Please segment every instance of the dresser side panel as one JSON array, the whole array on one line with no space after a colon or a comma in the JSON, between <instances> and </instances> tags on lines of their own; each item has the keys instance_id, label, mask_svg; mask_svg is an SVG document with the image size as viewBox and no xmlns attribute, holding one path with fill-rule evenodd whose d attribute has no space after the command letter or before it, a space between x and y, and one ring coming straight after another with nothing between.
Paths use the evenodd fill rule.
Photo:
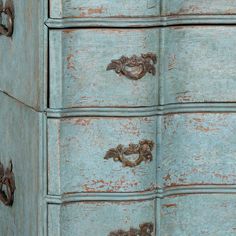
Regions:
<instances>
[{"instance_id":1,"label":"dresser side panel","mask_svg":"<svg viewBox=\"0 0 236 236\"><path fill-rule=\"evenodd\" d=\"M44 62L42 57L44 48L43 43L43 34L44 30L43 25L43 0L30 0L18 1L14 0L13 4L14 10L14 28L12 37L0 36L0 69L1 73L0 78L0 90L4 91L22 102L38 110L42 108L43 104L43 72L42 70Z\"/></svg>"},{"instance_id":2,"label":"dresser side panel","mask_svg":"<svg viewBox=\"0 0 236 236\"><path fill-rule=\"evenodd\" d=\"M6 207L0 201L0 223L1 235L8 236L27 236L38 235L38 220L39 180L39 173L38 169L39 163L39 114L35 112L11 98L1 93L0 94L0 134L1 138L0 143L0 160L6 167L11 159L12 160L16 186L14 202L12 207Z\"/></svg>"}]
</instances>

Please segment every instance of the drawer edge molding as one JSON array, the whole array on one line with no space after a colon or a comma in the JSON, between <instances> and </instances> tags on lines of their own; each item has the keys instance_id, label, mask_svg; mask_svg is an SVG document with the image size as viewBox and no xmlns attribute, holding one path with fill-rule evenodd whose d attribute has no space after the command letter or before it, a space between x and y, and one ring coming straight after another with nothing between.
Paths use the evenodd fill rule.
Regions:
<instances>
[{"instance_id":1,"label":"drawer edge molding","mask_svg":"<svg viewBox=\"0 0 236 236\"><path fill-rule=\"evenodd\" d=\"M45 21L45 25L49 28L55 29L56 28L63 29L67 28L88 27L143 27L166 26L185 25L196 24L236 24L236 15L200 15L196 16L186 15L180 16L167 16L159 17L127 18L84 18L71 18L57 19L49 18Z\"/></svg>"},{"instance_id":2,"label":"drawer edge molding","mask_svg":"<svg viewBox=\"0 0 236 236\"><path fill-rule=\"evenodd\" d=\"M132 192L112 193L106 192L100 193L102 192L90 193L74 193L59 195L47 195L46 198L46 202L49 204L63 204L75 202L88 201L139 201L143 201L157 199L155 198L160 197L157 190L152 190L154 191L142 192L136 192L130 193Z\"/></svg>"},{"instance_id":3,"label":"drawer edge molding","mask_svg":"<svg viewBox=\"0 0 236 236\"><path fill-rule=\"evenodd\" d=\"M143 140L138 143L140 144L130 144L126 147L120 144L116 148L112 148L108 150L104 158L105 159L107 160L112 158L115 162L121 162L123 167L135 167L139 165L143 162L151 162L153 159L152 151L154 147L154 142L150 140ZM125 157L126 156L134 155L135 153L139 157L132 161Z\"/></svg>"},{"instance_id":4,"label":"drawer edge molding","mask_svg":"<svg viewBox=\"0 0 236 236\"><path fill-rule=\"evenodd\" d=\"M111 232L108 236L122 236L126 235L139 236L152 236L152 234L154 230L154 224L152 223L144 223L139 225L139 229L135 228L130 228L130 230L129 231L119 230Z\"/></svg>"},{"instance_id":5,"label":"drawer edge molding","mask_svg":"<svg viewBox=\"0 0 236 236\"><path fill-rule=\"evenodd\" d=\"M78 117L83 117L87 116L96 117L137 117L152 116L169 114L180 113L186 113L213 112L236 113L236 102L228 103L217 103L197 103L175 104L171 104L163 105L148 107L109 107L91 107L59 109L46 109L46 114L48 118L55 118Z\"/></svg>"},{"instance_id":6,"label":"drawer edge molding","mask_svg":"<svg viewBox=\"0 0 236 236\"><path fill-rule=\"evenodd\" d=\"M173 187L159 188L155 190L146 192L125 193L111 193L107 192L101 193L98 192L94 193L74 193L61 195L47 195L45 199L48 204L65 204L74 202L89 201L124 201L128 200L137 201L143 201L155 199L162 199L168 197L179 195L183 195L204 194L208 195L211 194L231 194L236 195L236 185L229 186L225 185L210 185L206 186L198 185L192 186L183 186Z\"/></svg>"}]
</instances>

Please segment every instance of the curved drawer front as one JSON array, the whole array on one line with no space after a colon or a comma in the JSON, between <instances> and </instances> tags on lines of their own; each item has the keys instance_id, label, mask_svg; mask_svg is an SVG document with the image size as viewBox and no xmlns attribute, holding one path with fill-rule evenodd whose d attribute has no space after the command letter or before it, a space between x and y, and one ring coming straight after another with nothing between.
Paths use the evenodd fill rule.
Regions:
<instances>
[{"instance_id":1,"label":"curved drawer front","mask_svg":"<svg viewBox=\"0 0 236 236\"><path fill-rule=\"evenodd\" d=\"M200 114L190 114L168 115L163 117L162 140L161 150L162 154L161 163L163 185L165 186L198 185L219 185L226 184L228 185L236 183L236 154L236 126L235 122L236 118L236 114L218 113L212 114L208 113Z\"/></svg>"},{"instance_id":2,"label":"curved drawer front","mask_svg":"<svg viewBox=\"0 0 236 236\"><path fill-rule=\"evenodd\" d=\"M229 102L236 101L236 72L235 67L236 55L234 38L236 37L236 27L224 26L218 26L214 27L210 26L202 26L184 27L172 27L168 29L165 29L164 35L165 45L163 55L165 55L163 62L162 76L164 85L163 86L163 92L162 103L166 104L175 103L208 102Z\"/></svg>"},{"instance_id":3,"label":"curved drawer front","mask_svg":"<svg viewBox=\"0 0 236 236\"><path fill-rule=\"evenodd\" d=\"M103 0L98 1L90 0L49 0L50 4L50 17L55 18L66 18L71 17L69 18L102 17L139 17L154 16L158 16L160 11L159 9L160 1L158 0L139 0L138 2L135 0L128 0L130 1L124 0L117 1Z\"/></svg>"},{"instance_id":4,"label":"curved drawer front","mask_svg":"<svg viewBox=\"0 0 236 236\"><path fill-rule=\"evenodd\" d=\"M126 202L84 202L60 205L49 205L48 208L49 215L48 217L49 235L58 236L71 236L80 235L95 236L93 235L102 236L139 235L143 235L152 236L156 235L155 222L155 209L156 207L155 200L149 201L134 202L130 201ZM120 230L124 231L130 234L124 234L116 232ZM142 234L138 233L141 228L143 230ZM136 229L136 233L131 234ZM134 230L130 231L131 227Z\"/></svg>"},{"instance_id":5,"label":"curved drawer front","mask_svg":"<svg viewBox=\"0 0 236 236\"><path fill-rule=\"evenodd\" d=\"M94 106L148 106L157 105L158 92L158 51L159 29L75 29L62 31L54 30L50 31L50 108L63 108Z\"/></svg>"},{"instance_id":6,"label":"curved drawer front","mask_svg":"<svg viewBox=\"0 0 236 236\"><path fill-rule=\"evenodd\" d=\"M156 157L157 121L155 117L141 118L98 118L74 118L57 120L51 119L48 122L48 139L49 145L48 149L49 169L49 193L54 194L58 194L76 192L134 192L139 191L152 190L156 188Z\"/></svg>"},{"instance_id":7,"label":"curved drawer front","mask_svg":"<svg viewBox=\"0 0 236 236\"><path fill-rule=\"evenodd\" d=\"M215 1L209 0L163 0L165 7L163 14L164 15L201 15L199 14L206 15L227 15L236 14L236 5L234 0L213 0Z\"/></svg>"},{"instance_id":8,"label":"curved drawer front","mask_svg":"<svg viewBox=\"0 0 236 236\"><path fill-rule=\"evenodd\" d=\"M236 208L235 195L226 194L194 195L186 195L173 197L169 197L162 200L161 207L161 235L182 236L194 235L209 236L221 236L225 235L230 236L234 236L235 234L236 223L235 222L236 213L235 208Z\"/></svg>"}]
</instances>

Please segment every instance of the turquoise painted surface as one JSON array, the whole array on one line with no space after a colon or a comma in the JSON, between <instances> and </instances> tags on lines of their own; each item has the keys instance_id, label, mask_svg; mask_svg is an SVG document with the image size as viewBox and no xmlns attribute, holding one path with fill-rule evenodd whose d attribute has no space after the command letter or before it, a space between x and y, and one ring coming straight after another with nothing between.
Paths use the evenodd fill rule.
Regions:
<instances>
[{"instance_id":1,"label":"turquoise painted surface","mask_svg":"<svg viewBox=\"0 0 236 236\"><path fill-rule=\"evenodd\" d=\"M112 1L69 1L50 0L50 13L53 18L66 17L65 21L55 20L61 28L69 26L76 29L50 30L49 44L50 54L49 92L43 84L44 78L47 74L47 67L42 58L47 56L47 37L43 49L42 44L43 30L42 1L28 1L15 3L16 23L13 39L0 38L0 88L22 102L38 110L46 110L44 99L49 95L51 112L56 117L48 119L47 127L42 131L45 136L48 132L48 140L42 140L39 129L40 117L45 114L38 113L5 96L0 95L0 133L2 138L0 142L0 156L5 164L12 158L17 179L16 199L13 208L5 208L0 203L0 235L12 236L53 235L106 236L109 232L120 229L127 230L145 222L156 222L156 230L153 236L226 236L235 235L235 142L235 102L235 68L234 26L184 26L164 28L114 29L115 26L129 26L132 17L144 17L133 21L138 26L148 24L155 25L200 23L234 23L235 1L226 0L204 1L163 1L162 3L152 0L136 2ZM152 51L158 55L157 73L155 77L147 75L139 81L131 81L126 78L117 76L113 71L106 72L107 63L123 55L130 56ZM107 150L120 144L136 143L144 138L155 140L154 160L150 163L142 164L134 169L123 168L120 163L102 159ZM108 23L110 29L89 29L75 28L81 26L91 26L86 17L93 18L97 25ZM133 116L137 113L140 117L102 117L116 114L123 115ZM163 5L162 16L169 15L167 18L151 17L160 15L159 5ZM215 14L228 14L227 18L210 18ZM79 107L87 107L82 113L96 117L82 117ZM137 107L136 113L129 108L123 113L125 107ZM80 116L56 119L62 115L69 116ZM156 191L156 187L161 185L165 188ZM190 107L175 104L189 103ZM115 109L115 106L122 106L123 110ZM71 108L68 110L55 110L58 108ZM163 115L161 124L158 115ZM48 203L48 211L43 207ZM206 19L200 16L207 13ZM195 114L182 114L187 111ZM40 213L44 217L41 223ZM144 112L151 117L144 117ZM101 22L96 18L103 17ZM43 163L48 161L48 167ZM48 173L48 179L43 177ZM157 107L149 106L164 105ZM47 8L45 14L47 19Z\"/></svg>"},{"instance_id":2,"label":"turquoise painted surface","mask_svg":"<svg viewBox=\"0 0 236 236\"><path fill-rule=\"evenodd\" d=\"M0 160L6 167L11 159L13 163L13 171L15 176L16 188L13 207L6 207L0 201L0 235L5 236L27 236L38 235L40 225L39 224L39 199L41 198L39 190L40 189L39 182L39 142L40 138L39 133L39 125L40 115L16 101L1 93L0 94L0 156Z\"/></svg>"},{"instance_id":3,"label":"turquoise painted surface","mask_svg":"<svg viewBox=\"0 0 236 236\"><path fill-rule=\"evenodd\" d=\"M0 80L0 90L4 91L24 103L38 110L43 109L44 95L45 97L43 85L44 84L43 67L43 19L42 15L43 11L43 1L28 0L20 1L15 0L13 1L9 0L8 2L13 2L15 15L14 18L14 31L12 37L10 38L4 36L0 36L0 69L1 73ZM5 2L1 0L0 4L1 6L1 2Z\"/></svg>"},{"instance_id":4,"label":"turquoise painted surface","mask_svg":"<svg viewBox=\"0 0 236 236\"><path fill-rule=\"evenodd\" d=\"M49 211L49 236L59 236L79 235L77 236L87 235L108 236L110 232L115 231L121 229L129 231L130 227L139 228L139 225L145 222L149 223L153 223L155 228L155 216L156 200L151 201L138 201L98 202L81 202L73 204L59 205L49 205L48 209ZM58 223L58 218L60 218L60 223ZM156 228L153 235L155 235Z\"/></svg>"},{"instance_id":5,"label":"turquoise painted surface","mask_svg":"<svg viewBox=\"0 0 236 236\"><path fill-rule=\"evenodd\" d=\"M146 190L154 190L156 187L156 167L157 163L156 154L156 150L159 145L157 142L157 117L127 118L106 118L90 117L92 118L76 117L78 118L58 119L48 119L48 162L49 170L48 174L49 194L66 194L78 192L140 192ZM114 148L121 144L127 147L131 143L137 144L143 139L151 140L156 144L152 152L153 156L153 161L148 163L143 163L138 166L133 168L125 167L119 162L115 162L111 159L107 160L104 159L105 154L110 148ZM127 158L131 160L137 158L137 154Z\"/></svg>"},{"instance_id":6,"label":"turquoise painted surface","mask_svg":"<svg viewBox=\"0 0 236 236\"><path fill-rule=\"evenodd\" d=\"M236 13L236 5L234 0L164 0L142 0L138 1L132 0L127 1L123 0L119 1L102 0L98 1L90 0L49 0L50 4L50 18L72 18L115 17L120 18L129 17L150 17L154 16L185 15L231 15Z\"/></svg>"},{"instance_id":7,"label":"turquoise painted surface","mask_svg":"<svg viewBox=\"0 0 236 236\"><path fill-rule=\"evenodd\" d=\"M94 106L119 106L123 107L140 106L148 106L157 105L158 95L158 65L156 65L157 72L156 76L149 74L139 80L135 81L122 76L117 75L114 71L106 71L108 64L114 59L119 59L123 55L129 57L135 54L139 56L143 53L153 52L158 56L159 40L159 29L135 29L131 30L127 29L77 29L73 30L61 30L63 31L54 30L50 31L50 108L63 108Z\"/></svg>"},{"instance_id":8,"label":"turquoise painted surface","mask_svg":"<svg viewBox=\"0 0 236 236\"><path fill-rule=\"evenodd\" d=\"M118 1L102 0L98 1L90 0L49 0L51 8L50 9L50 16L53 18L84 17L131 17L146 16L150 16L159 15L160 11L160 0L139 0L138 2L134 0L122 0Z\"/></svg>"},{"instance_id":9,"label":"turquoise painted surface","mask_svg":"<svg viewBox=\"0 0 236 236\"><path fill-rule=\"evenodd\" d=\"M230 15L236 13L236 2L233 0L213 0L215 1L209 0L163 0L163 4L162 15L207 15L211 14L214 15L218 14L221 15L226 14Z\"/></svg>"},{"instance_id":10,"label":"turquoise painted surface","mask_svg":"<svg viewBox=\"0 0 236 236\"><path fill-rule=\"evenodd\" d=\"M236 56L232 39L236 34L235 27L231 26L182 26L161 29L161 36L158 28L148 29L134 29L130 30L122 29L92 29L51 31L50 59L51 61L50 76L50 108L67 108L97 106L120 106L124 107L131 106L153 106L158 104L158 96L160 96L160 104L204 102L236 102L235 94L236 86L234 63ZM132 81L123 76L119 76L113 71L106 71L106 66L112 59L116 59L123 55L139 55L144 52L155 52L159 56L160 72L155 76L148 74L140 80ZM160 80L160 92L157 88ZM89 42L85 38L93 38ZM159 41L161 46L159 55ZM159 64L155 68L159 71ZM60 63L60 69L57 68Z\"/></svg>"},{"instance_id":11,"label":"turquoise painted surface","mask_svg":"<svg viewBox=\"0 0 236 236\"><path fill-rule=\"evenodd\" d=\"M235 195L233 194L212 194L208 195L204 194L197 194L192 195L186 195L170 197L166 198L161 201L161 236L195 236L199 235L204 236L225 236L223 235L231 236L235 235L236 224L235 219L236 215L235 208L236 208Z\"/></svg>"},{"instance_id":12,"label":"turquoise painted surface","mask_svg":"<svg viewBox=\"0 0 236 236\"><path fill-rule=\"evenodd\" d=\"M196 113L192 114L178 114L166 115L162 117L162 136L160 164L161 168L160 175L164 187L187 185L228 185L236 183L236 167L234 163L236 162L236 146L235 142L236 138L236 128L235 123L236 117L235 113Z\"/></svg>"},{"instance_id":13,"label":"turquoise painted surface","mask_svg":"<svg viewBox=\"0 0 236 236\"><path fill-rule=\"evenodd\" d=\"M236 102L236 96L235 92L236 88L236 80L235 61L236 59L235 44L232 40L236 35L236 28L232 26L181 26L179 27L171 27L166 29L162 29L163 40L162 49L162 55L161 84L162 88L161 97L161 104L183 103L200 102Z\"/></svg>"}]
</instances>

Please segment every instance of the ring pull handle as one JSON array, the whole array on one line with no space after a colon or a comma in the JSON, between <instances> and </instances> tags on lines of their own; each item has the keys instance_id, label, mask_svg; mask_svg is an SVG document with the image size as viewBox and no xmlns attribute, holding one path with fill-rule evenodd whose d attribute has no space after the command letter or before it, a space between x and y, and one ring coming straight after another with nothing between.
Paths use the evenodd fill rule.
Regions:
<instances>
[{"instance_id":1,"label":"ring pull handle","mask_svg":"<svg viewBox=\"0 0 236 236\"><path fill-rule=\"evenodd\" d=\"M0 161L0 200L4 205L8 206L12 206L14 201L15 183L14 175L13 170L13 166L12 161L10 161L9 166L5 169L2 163Z\"/></svg>"},{"instance_id":2,"label":"ring pull handle","mask_svg":"<svg viewBox=\"0 0 236 236\"><path fill-rule=\"evenodd\" d=\"M128 78L134 80L138 80L145 76L148 72L154 76L156 74L156 70L154 65L157 63L157 57L155 54L151 53L146 53L148 54L142 54L139 57L135 55L129 58L124 56L117 60L112 60L110 64L107 67L107 71L110 70L114 70L117 74L126 76Z\"/></svg>"},{"instance_id":3,"label":"ring pull handle","mask_svg":"<svg viewBox=\"0 0 236 236\"><path fill-rule=\"evenodd\" d=\"M9 7L5 7L7 8L4 8L0 10L1 16L6 15L7 19L6 17L6 25L2 24L0 24L0 36L3 35L7 37L11 37L13 33L13 27L14 21L13 12L11 8Z\"/></svg>"},{"instance_id":4,"label":"ring pull handle","mask_svg":"<svg viewBox=\"0 0 236 236\"><path fill-rule=\"evenodd\" d=\"M104 158L105 159L107 160L111 158L116 162L121 162L123 165L123 167L135 167L139 165L143 162L148 162L152 161L153 157L152 152L154 146L154 142L150 140L143 140L138 143L140 144L129 144L128 147L124 147L124 146L120 144L116 148L112 148L108 150ZM127 157L132 155L137 155L137 158L131 160Z\"/></svg>"}]
</instances>

